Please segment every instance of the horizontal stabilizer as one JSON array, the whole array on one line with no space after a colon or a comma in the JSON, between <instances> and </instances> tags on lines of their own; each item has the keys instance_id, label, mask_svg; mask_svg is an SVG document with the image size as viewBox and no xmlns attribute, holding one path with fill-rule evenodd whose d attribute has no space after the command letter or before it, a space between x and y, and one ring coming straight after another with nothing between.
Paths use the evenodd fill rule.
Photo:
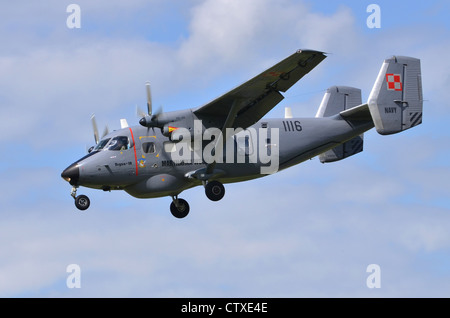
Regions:
<instances>
[{"instance_id":1,"label":"horizontal stabilizer","mask_svg":"<svg viewBox=\"0 0 450 318\"><path fill-rule=\"evenodd\" d=\"M372 119L368 105L369 104L362 104L346 110L341 112L340 113L341 117L349 121L372 121Z\"/></svg>"}]
</instances>

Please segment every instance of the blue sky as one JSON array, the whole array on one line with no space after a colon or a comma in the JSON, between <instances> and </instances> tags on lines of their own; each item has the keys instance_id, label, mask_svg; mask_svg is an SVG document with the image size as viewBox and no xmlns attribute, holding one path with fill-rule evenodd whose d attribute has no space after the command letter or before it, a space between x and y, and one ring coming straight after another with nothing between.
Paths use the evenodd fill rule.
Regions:
<instances>
[{"instance_id":1,"label":"blue sky","mask_svg":"<svg viewBox=\"0 0 450 318\"><path fill-rule=\"evenodd\" d=\"M6 142L0 164L0 297L419 297L448 297L450 290L450 248L449 131L447 121L450 79L448 3L444 0L415 3L404 1L290 1L286 0L90 1L29 1L3 2L0 14L0 102L2 114L1 134ZM200 106L278 62L301 47L327 51L329 57L285 94L286 98L267 116L283 117L285 106L291 106L295 117L313 117L326 89L334 84L360 87L366 100L384 58L396 54L421 58L425 100L423 125L387 138L372 131L365 134L364 152L337 163L322 165L315 159L262 179L226 186L226 198L216 203L209 201L200 187L186 191L181 196L190 202L191 214L181 221L169 215L170 198L139 200L122 193L78 189L91 198L91 208L82 214L74 207L69 185L59 177L62 170L81 156L94 141L89 118L95 112L99 126L118 129L120 117L137 124L136 105L145 107L144 81L151 81L154 104L167 111ZM66 288L66 266L77 263L81 269L81 289ZM366 287L367 265L378 264L381 269L381 289L370 289ZM81 7L81 29L68 29L66 7L73 2ZM373 2L381 7L381 29L368 29L366 7Z\"/></svg>"}]
</instances>

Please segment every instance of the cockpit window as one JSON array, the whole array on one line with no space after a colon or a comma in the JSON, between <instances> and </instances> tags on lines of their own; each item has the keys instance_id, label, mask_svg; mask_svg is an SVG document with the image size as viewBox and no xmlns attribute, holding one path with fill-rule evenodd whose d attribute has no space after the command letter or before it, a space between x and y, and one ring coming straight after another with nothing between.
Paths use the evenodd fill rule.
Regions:
<instances>
[{"instance_id":1,"label":"cockpit window","mask_svg":"<svg viewBox=\"0 0 450 318\"><path fill-rule=\"evenodd\" d=\"M108 139L104 139L98 142L99 143L95 146L94 151L99 151L103 149L110 140L110 138L106 138Z\"/></svg>"},{"instance_id":2,"label":"cockpit window","mask_svg":"<svg viewBox=\"0 0 450 318\"><path fill-rule=\"evenodd\" d=\"M114 137L109 143L107 146L108 151L109 150L118 151L126 150L130 148L131 147L130 145L129 138L125 136L117 136L119 137Z\"/></svg>"}]
</instances>

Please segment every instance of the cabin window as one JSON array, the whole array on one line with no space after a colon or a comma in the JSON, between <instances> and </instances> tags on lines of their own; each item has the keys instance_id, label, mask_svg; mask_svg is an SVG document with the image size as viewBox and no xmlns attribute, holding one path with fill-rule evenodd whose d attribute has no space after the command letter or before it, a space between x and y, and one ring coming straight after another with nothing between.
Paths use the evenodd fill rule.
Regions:
<instances>
[{"instance_id":1,"label":"cabin window","mask_svg":"<svg viewBox=\"0 0 450 318\"><path fill-rule=\"evenodd\" d=\"M142 144L142 151L145 153L154 153L156 152L156 148L155 143L151 142L146 142Z\"/></svg>"},{"instance_id":2,"label":"cabin window","mask_svg":"<svg viewBox=\"0 0 450 318\"><path fill-rule=\"evenodd\" d=\"M271 142L271 138L267 138L266 140L266 144L267 154L269 156L271 156L271 149L272 145Z\"/></svg>"},{"instance_id":3,"label":"cabin window","mask_svg":"<svg viewBox=\"0 0 450 318\"><path fill-rule=\"evenodd\" d=\"M253 149L252 144L250 141L250 136L246 135L248 136L237 137L237 150L239 155L252 155L253 153Z\"/></svg>"}]
</instances>

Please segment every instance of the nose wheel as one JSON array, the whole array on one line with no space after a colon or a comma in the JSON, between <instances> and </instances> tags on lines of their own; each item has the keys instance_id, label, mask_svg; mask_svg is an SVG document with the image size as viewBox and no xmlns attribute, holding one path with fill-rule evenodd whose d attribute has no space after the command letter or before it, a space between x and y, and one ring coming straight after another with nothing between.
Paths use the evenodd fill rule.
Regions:
<instances>
[{"instance_id":1,"label":"nose wheel","mask_svg":"<svg viewBox=\"0 0 450 318\"><path fill-rule=\"evenodd\" d=\"M85 210L89 208L90 204L90 199L85 195L80 195L75 198L75 206L80 210Z\"/></svg>"},{"instance_id":2,"label":"nose wheel","mask_svg":"<svg viewBox=\"0 0 450 318\"><path fill-rule=\"evenodd\" d=\"M173 201L170 206L170 210L173 216L177 218L183 218L187 216L189 212L190 208L188 203L186 200L179 198L176 196L172 196Z\"/></svg>"},{"instance_id":3,"label":"nose wheel","mask_svg":"<svg viewBox=\"0 0 450 318\"><path fill-rule=\"evenodd\" d=\"M74 186L72 189L71 194L75 201L75 205L78 209L83 211L89 208L90 204L90 200L86 195L82 195L76 196L77 189L78 188Z\"/></svg>"}]
</instances>

